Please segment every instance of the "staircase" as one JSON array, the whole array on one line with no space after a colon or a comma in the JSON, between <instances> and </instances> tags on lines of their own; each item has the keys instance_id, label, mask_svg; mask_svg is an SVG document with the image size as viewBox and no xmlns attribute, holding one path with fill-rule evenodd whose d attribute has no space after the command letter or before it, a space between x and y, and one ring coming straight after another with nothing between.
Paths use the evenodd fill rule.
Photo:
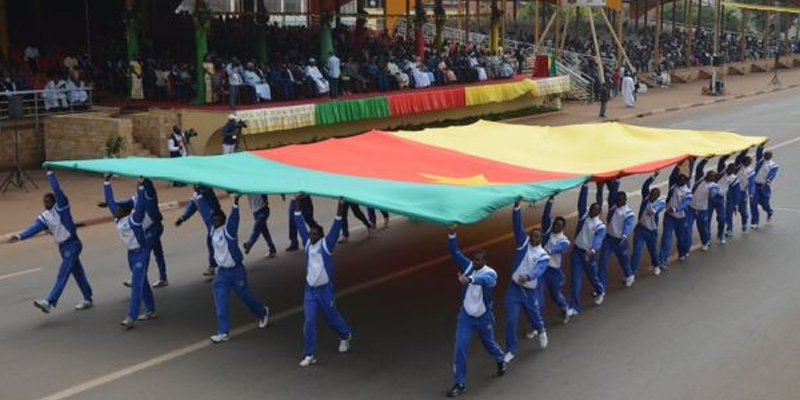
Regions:
<instances>
[{"instance_id":1,"label":"staircase","mask_svg":"<svg viewBox=\"0 0 800 400\"><path fill-rule=\"evenodd\" d=\"M130 151L130 156L139 157L153 157L153 154L134 139L128 144Z\"/></svg>"}]
</instances>

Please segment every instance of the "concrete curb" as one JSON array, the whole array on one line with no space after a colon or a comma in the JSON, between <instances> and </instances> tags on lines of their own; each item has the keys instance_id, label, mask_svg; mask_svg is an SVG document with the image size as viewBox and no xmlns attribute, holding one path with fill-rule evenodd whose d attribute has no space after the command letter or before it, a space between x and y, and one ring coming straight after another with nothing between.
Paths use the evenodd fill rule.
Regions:
<instances>
[{"instance_id":1,"label":"concrete curb","mask_svg":"<svg viewBox=\"0 0 800 400\"><path fill-rule=\"evenodd\" d=\"M683 110L691 108L699 107L752 97L786 90L800 87L800 84L791 84L793 85L782 86L739 95L712 99L700 102L684 104L672 107L656 109L634 114L629 114L614 118L607 119L607 121L621 121L632 120L657 115Z\"/></svg>"},{"instance_id":2,"label":"concrete curb","mask_svg":"<svg viewBox=\"0 0 800 400\"><path fill-rule=\"evenodd\" d=\"M673 107L656 109L640 113L627 115L615 118L609 118L605 121L613 122L637 119L667 113L678 111L690 108L698 107L751 97L800 87L800 83L791 85L778 87L735 96L707 100L702 102L681 105ZM110 215L106 217L97 217L76 222L76 226L80 228L90 226L111 222L114 220ZM185 207L189 201L173 201L158 204L161 211L172 210ZM9 238L17 234L16 232L0 235L0 244L4 244ZM547 116L562 113L562 111L553 111L537 115L535 117ZM505 122L512 122L518 120L531 118L526 116L502 120ZM228 197L227 193L218 196L219 199L224 199Z\"/></svg>"}]
</instances>

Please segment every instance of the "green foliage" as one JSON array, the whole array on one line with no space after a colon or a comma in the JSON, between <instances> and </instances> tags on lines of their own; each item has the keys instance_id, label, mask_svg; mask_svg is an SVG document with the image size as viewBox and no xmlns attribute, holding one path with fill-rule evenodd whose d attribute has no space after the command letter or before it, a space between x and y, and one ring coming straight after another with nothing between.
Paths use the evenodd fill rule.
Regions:
<instances>
[{"instance_id":1,"label":"green foliage","mask_svg":"<svg viewBox=\"0 0 800 400\"><path fill-rule=\"evenodd\" d=\"M116 133L114 133L108 136L104 149L107 158L119 158L127 147L127 142L125 138Z\"/></svg>"}]
</instances>

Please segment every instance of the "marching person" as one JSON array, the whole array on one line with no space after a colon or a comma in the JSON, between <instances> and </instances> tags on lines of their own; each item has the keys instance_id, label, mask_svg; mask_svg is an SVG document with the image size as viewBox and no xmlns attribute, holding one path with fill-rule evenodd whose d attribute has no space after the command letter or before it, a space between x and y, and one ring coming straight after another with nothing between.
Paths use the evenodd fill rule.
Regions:
<instances>
[{"instance_id":1,"label":"marching person","mask_svg":"<svg viewBox=\"0 0 800 400\"><path fill-rule=\"evenodd\" d=\"M736 208L740 215L741 221L741 232L745 234L748 232L748 221L749 217L748 202L752 200L755 184L755 173L752 164L752 158L746 154L747 150L744 150L737 159L737 176L739 183L739 197L736 206ZM733 225L731 224L731 230Z\"/></svg>"},{"instance_id":2,"label":"marching person","mask_svg":"<svg viewBox=\"0 0 800 400\"><path fill-rule=\"evenodd\" d=\"M570 255L571 273L571 291L570 308L575 316L581 311L580 301L582 280L582 275L585 275L592 285L594 290L594 303L599 306L604 302L605 290L598 277L596 266L597 257L606 234L606 228L600 218L600 207L598 203L593 203L587 210L588 194L588 183L584 183L580 189L578 204L578 214L579 218L576 228L574 247Z\"/></svg>"},{"instance_id":3,"label":"marching person","mask_svg":"<svg viewBox=\"0 0 800 400\"><path fill-rule=\"evenodd\" d=\"M566 218L558 216L554 219L551 218L554 197L552 196L547 200L541 221L541 227L543 235L542 240L544 244L544 248L548 253L550 257L548 267L540 280L539 299L540 297L540 309L544 309L544 291L546 286L552 300L561 311L564 318L564 323L568 323L570 318L575 312L568 307L566 299L562 293L562 289L565 278L563 270L563 256L569 250L570 242L566 235L563 233L566 226Z\"/></svg>"},{"instance_id":4,"label":"marching person","mask_svg":"<svg viewBox=\"0 0 800 400\"><path fill-rule=\"evenodd\" d=\"M367 211L368 219L370 223L373 227L377 227L376 209L368 206ZM381 210L379 210L383 218L383 228L388 227L390 217L388 212Z\"/></svg>"},{"instance_id":5,"label":"marching person","mask_svg":"<svg viewBox=\"0 0 800 400\"><path fill-rule=\"evenodd\" d=\"M508 364L504 359L504 353L494 338L493 290L497 282L497 272L487 265L488 259L486 250L478 250L471 259L465 256L461 251L458 244L455 225L449 228L448 246L451 256L459 270L458 281L462 288L461 292L462 304L458 313L456 326L454 376L454 384L447 394L448 397L456 397L465 392L466 368L467 353L472 336L477 333L485 349L497 363L497 377L505 374L508 368Z\"/></svg>"},{"instance_id":6,"label":"marching person","mask_svg":"<svg viewBox=\"0 0 800 400\"><path fill-rule=\"evenodd\" d=\"M92 291L79 257L82 250L82 244L77 234L77 230L71 214L69 200L61 189L54 173L48 169L47 178L52 189L53 193L46 193L43 197L44 210L29 227L22 232L8 239L8 243L13 243L31 238L44 230L50 234L57 245L62 259L54 286L46 298L33 300L33 305L45 313L49 313L57 304L70 276L74 278L83 296L83 300L75 306L75 310L85 310L93 307Z\"/></svg>"},{"instance_id":7,"label":"marching person","mask_svg":"<svg viewBox=\"0 0 800 400\"><path fill-rule=\"evenodd\" d=\"M290 245L286 250L287 252L291 252L299 250L298 235L298 230L294 216L297 206L299 206L303 219L307 223L309 228L317 227L321 226L314 220L314 209L312 200L310 196L306 194L301 194L289 202L289 233Z\"/></svg>"},{"instance_id":8,"label":"marching person","mask_svg":"<svg viewBox=\"0 0 800 400\"><path fill-rule=\"evenodd\" d=\"M755 170L755 194L754 198L755 206L751 206L752 212L752 228L757 229L760 221L759 206L767 213L767 219L768 223L772 219L774 212L770 204L771 194L771 185L776 177L779 170L779 165L773 159L773 154L770 150L763 153L763 159L757 163ZM761 146L759 150L764 149Z\"/></svg>"},{"instance_id":9,"label":"marching person","mask_svg":"<svg viewBox=\"0 0 800 400\"><path fill-rule=\"evenodd\" d=\"M516 250L511 269L511 282L506 293L505 302L507 323L505 328L506 350L503 362L509 362L514 359L517 348L517 334L520 309L523 309L533 329L528 336L532 338L538 335L540 348L547 348L548 341L544 321L541 314L538 290L538 283L550 263L550 257L542 246L542 233L540 229L534 228L526 235L522 221L519 197L514 204L512 219Z\"/></svg>"},{"instance_id":10,"label":"marching person","mask_svg":"<svg viewBox=\"0 0 800 400\"><path fill-rule=\"evenodd\" d=\"M267 194L249 194L248 197L250 208L254 219L252 232L248 240L244 242L243 246L245 254L249 254L253 246L260 236L263 236L268 246L268 251L267 258L272 258L276 257L277 253L276 247L272 239L267 223L270 214L269 201Z\"/></svg>"},{"instance_id":11,"label":"marching person","mask_svg":"<svg viewBox=\"0 0 800 400\"><path fill-rule=\"evenodd\" d=\"M179 227L197 212L201 215L202 220L206 227L207 233L211 231L211 217L215 211L220 209L219 202L213 189L198 185L194 185L195 192L190 199L182 215L175 221L175 226ZM206 241L209 265L202 276L210 277L214 276L217 267L215 259L213 255L213 250L210 235L206 235Z\"/></svg>"},{"instance_id":12,"label":"marching person","mask_svg":"<svg viewBox=\"0 0 800 400\"><path fill-rule=\"evenodd\" d=\"M150 255L149 243L143 225L149 200L145 194L144 179L140 177L137 192L137 200L133 209L128 202L118 205L114 199L111 183L112 174L105 174L104 193L107 205L115 220L116 227L119 237L127 249L127 255L131 276L131 292L127 317L119 323L126 330L133 328L136 320L145 321L156 317L154 297L147 278L147 273ZM145 306L145 313L139 314L142 302Z\"/></svg>"},{"instance_id":13,"label":"marching person","mask_svg":"<svg viewBox=\"0 0 800 400\"><path fill-rule=\"evenodd\" d=\"M163 216L159 208L159 204L157 192L151 180L147 179L143 182L147 205L144 220L144 227L149 249L156 262L159 273L159 279L151 285L155 288L160 288L168 286L168 282L166 270L166 264L163 247L161 239L164 230L163 223ZM122 207L131 209L135 208L138 196L138 191L128 199L114 200L117 207ZM97 204L102 208L108 207L108 203L104 201ZM126 279L123 283L126 287L130 287L131 283L130 279Z\"/></svg>"},{"instance_id":14,"label":"marching person","mask_svg":"<svg viewBox=\"0 0 800 400\"><path fill-rule=\"evenodd\" d=\"M616 256L618 263L624 272L624 286L631 287L635 281L635 276L630 269L629 248L629 238L635 222L635 214L627 204L627 194L623 191L619 191L619 181L614 179L614 184L609 184L609 208L607 216L608 225L607 234L603 240L598 271L598 277L603 287L607 287L608 264L612 253Z\"/></svg>"},{"instance_id":15,"label":"marching person","mask_svg":"<svg viewBox=\"0 0 800 400\"><path fill-rule=\"evenodd\" d=\"M661 197L661 193L660 189L656 187L651 189L652 184L658 176L658 170L644 181L641 191L642 200L638 214L638 223L634 229L633 250L630 262L629 270L634 277L638 268L644 248L646 247L650 257L651 266L655 275L659 275L661 271L659 267L657 247L659 215L666 207L666 202Z\"/></svg>"},{"instance_id":16,"label":"marching person","mask_svg":"<svg viewBox=\"0 0 800 400\"><path fill-rule=\"evenodd\" d=\"M343 354L349 350L352 337L352 331L335 306L335 293L333 283L333 277L334 269L332 257L340 234L345 202L340 198L336 216L327 235L325 235L322 227L318 225L307 228L301 205L302 194L296 197L294 203L295 208L294 217L296 225L303 243L306 255L306 284L304 298L304 314L305 318L304 327L305 345L300 366L305 367L316 363L316 321L318 312L322 313L330 328L336 332L340 340L338 351Z\"/></svg>"},{"instance_id":17,"label":"marching person","mask_svg":"<svg viewBox=\"0 0 800 400\"><path fill-rule=\"evenodd\" d=\"M675 165L669 179L669 189L667 197L667 205L663 223L661 243L659 254L659 268L653 271L658 274L667 268L670 252L671 254L673 233L676 238L677 244L678 256L679 260L687 260L691 242L688 235L691 228L688 224L687 210L692 200L692 192L689 186L689 177L680 172L680 165Z\"/></svg>"},{"instance_id":18,"label":"marching person","mask_svg":"<svg viewBox=\"0 0 800 400\"><path fill-rule=\"evenodd\" d=\"M702 181L697 182L692 193L692 201L689 208L688 219L689 229L688 243L692 244L692 233L691 228L694 222L696 222L697 230L700 236L702 247L702 251L707 251L711 240L710 223L710 212L709 208L714 198L719 195L719 186L716 181L716 175L715 171L707 171ZM699 166L698 171L702 170Z\"/></svg>"},{"instance_id":19,"label":"marching person","mask_svg":"<svg viewBox=\"0 0 800 400\"><path fill-rule=\"evenodd\" d=\"M342 228L341 226L342 236L339 242L342 243L347 243L349 240L349 229L348 218L349 210L352 210L353 214L358 220L362 222L367 229L368 235L372 233L375 228L374 224L371 224L358 205L354 203L350 202L345 202L345 205L342 217Z\"/></svg>"},{"instance_id":20,"label":"marching person","mask_svg":"<svg viewBox=\"0 0 800 400\"><path fill-rule=\"evenodd\" d=\"M733 163L727 164L727 160L729 159L729 155L721 156L717 168L717 183L719 187L719 193L713 200L713 209L716 217L717 227L717 239L721 245L727 244L726 237L732 235L732 231L731 227L733 211L732 209L735 205L734 196L734 191L738 189L738 179L736 175L736 168ZM729 210L731 213L730 224L728 221L728 214Z\"/></svg>"},{"instance_id":21,"label":"marching person","mask_svg":"<svg viewBox=\"0 0 800 400\"><path fill-rule=\"evenodd\" d=\"M239 208L240 195L234 194L232 209L227 219L222 209L216 209L211 216L212 223L209 235L211 239L215 261L218 268L212 285L217 321L217 333L210 337L211 342L218 343L228 341L230 328L228 303L231 289L235 292L250 311L258 317L258 328L264 328L268 325L269 309L264 304L256 300L248 286L246 270L243 264L243 256L238 246Z\"/></svg>"}]
</instances>

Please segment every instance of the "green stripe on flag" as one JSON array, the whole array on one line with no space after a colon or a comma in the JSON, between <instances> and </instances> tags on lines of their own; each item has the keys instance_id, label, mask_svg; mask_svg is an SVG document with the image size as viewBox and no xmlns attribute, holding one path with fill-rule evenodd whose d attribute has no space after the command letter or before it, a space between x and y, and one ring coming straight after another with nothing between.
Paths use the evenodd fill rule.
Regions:
<instances>
[{"instance_id":1,"label":"green stripe on flag","mask_svg":"<svg viewBox=\"0 0 800 400\"><path fill-rule=\"evenodd\" d=\"M169 159L147 158L108 159L77 161L58 161L44 163L48 167L114 174L131 177L142 176L156 180L198 184L238 193L292 194L301 192L316 196L334 198L343 197L352 202L425 221L439 224L466 223L478 222L494 211L510 204L519 196L532 201L541 199L576 186L587 180L587 176L568 179L509 185L463 186L415 183L367 178L330 173L295 167L246 153L238 153L225 156L199 156ZM97 185L98 195L102 190L102 181L98 179Z\"/></svg>"},{"instance_id":2,"label":"green stripe on flag","mask_svg":"<svg viewBox=\"0 0 800 400\"><path fill-rule=\"evenodd\" d=\"M389 117L388 99L384 96L351 100L333 101L316 104L316 117L317 125L324 125L358 121L360 120L378 118L385 118Z\"/></svg>"}]
</instances>

